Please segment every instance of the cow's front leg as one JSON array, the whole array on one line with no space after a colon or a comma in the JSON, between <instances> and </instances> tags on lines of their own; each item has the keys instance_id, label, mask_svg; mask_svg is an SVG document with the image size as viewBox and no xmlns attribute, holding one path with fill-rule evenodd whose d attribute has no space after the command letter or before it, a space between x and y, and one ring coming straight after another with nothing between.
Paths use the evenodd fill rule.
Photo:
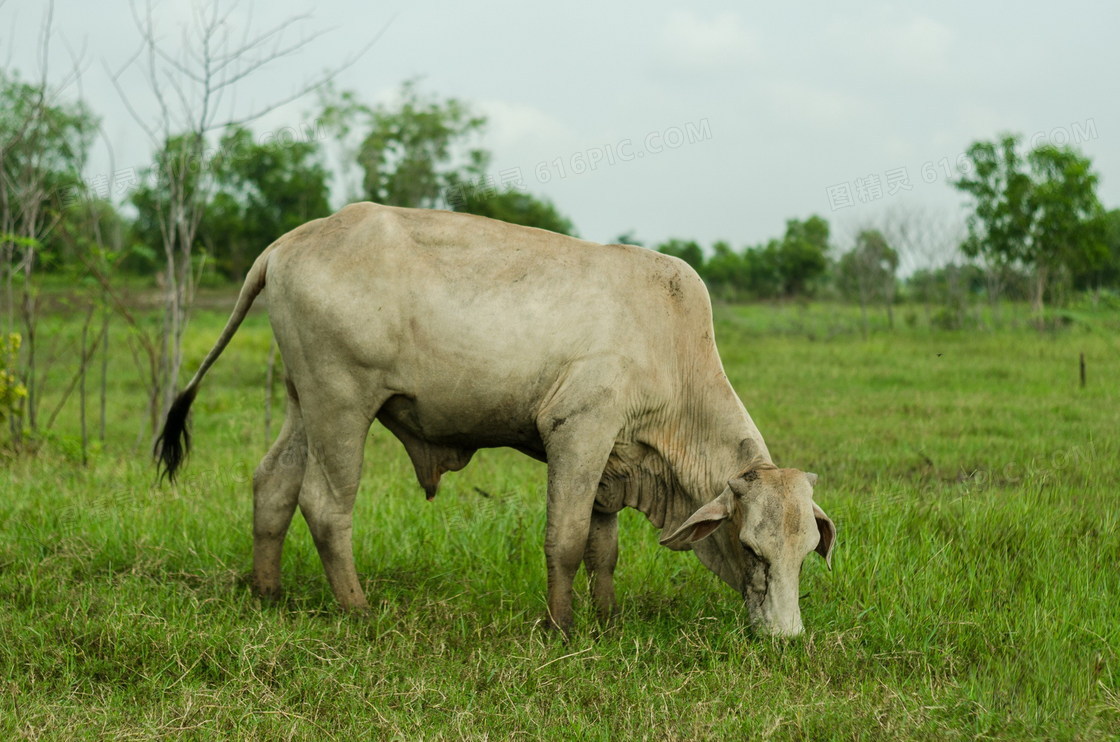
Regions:
<instances>
[{"instance_id":1,"label":"cow's front leg","mask_svg":"<svg viewBox=\"0 0 1120 742\"><path fill-rule=\"evenodd\" d=\"M588 574L589 584L592 600L599 618L604 623L613 618L618 612L613 576L618 556L618 535L617 512L608 513L593 511L591 518L588 538L584 561Z\"/></svg>"},{"instance_id":2,"label":"cow's front leg","mask_svg":"<svg viewBox=\"0 0 1120 742\"><path fill-rule=\"evenodd\" d=\"M590 525L594 486L586 477L570 477L554 476L550 471L546 533L544 545L547 569L547 597L548 619L551 626L567 634L573 622L573 584L575 575L584 556Z\"/></svg>"},{"instance_id":3,"label":"cow's front leg","mask_svg":"<svg viewBox=\"0 0 1120 742\"><path fill-rule=\"evenodd\" d=\"M594 501L606 462L613 444L616 428L609 427L602 418L593 420L557 415L542 425L549 468L545 552L548 575L548 619L551 626L567 634L573 622L573 580L586 551L591 528Z\"/></svg>"}]
</instances>

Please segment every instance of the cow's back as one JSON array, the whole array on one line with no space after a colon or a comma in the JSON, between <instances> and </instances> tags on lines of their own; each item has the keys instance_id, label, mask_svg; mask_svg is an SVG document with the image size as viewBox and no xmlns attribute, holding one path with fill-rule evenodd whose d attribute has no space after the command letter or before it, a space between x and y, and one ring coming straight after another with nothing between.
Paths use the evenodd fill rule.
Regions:
<instances>
[{"instance_id":1,"label":"cow's back","mask_svg":"<svg viewBox=\"0 0 1120 742\"><path fill-rule=\"evenodd\" d=\"M287 365L303 375L327 377L363 388L379 386L420 403L417 415L447 414L447 419L430 419L429 428L470 425L463 416L478 415L479 424L527 425L539 406L575 364L603 366L603 384L642 384L655 396L670 393L682 354L707 356L710 344L710 309L702 282L684 262L637 247L599 244L470 215L365 204L352 204L331 217L314 221L282 237L269 260L267 279L271 318Z\"/></svg>"}]
</instances>

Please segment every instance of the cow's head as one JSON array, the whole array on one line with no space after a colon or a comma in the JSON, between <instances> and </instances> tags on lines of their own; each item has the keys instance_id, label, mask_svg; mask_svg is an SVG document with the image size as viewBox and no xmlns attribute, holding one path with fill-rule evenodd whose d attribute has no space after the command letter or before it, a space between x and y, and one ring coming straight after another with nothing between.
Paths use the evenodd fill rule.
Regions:
<instances>
[{"instance_id":1,"label":"cow's head","mask_svg":"<svg viewBox=\"0 0 1120 742\"><path fill-rule=\"evenodd\" d=\"M833 521L812 501L812 490L817 475L793 469L760 468L749 470L730 480L722 493L714 500L702 506L660 543L681 549L691 544L702 562L743 595L753 624L759 629L775 635L797 636L803 629L798 601L801 564L811 551L819 552L831 569L830 556L837 536ZM732 527L720 529L726 522Z\"/></svg>"}]
</instances>

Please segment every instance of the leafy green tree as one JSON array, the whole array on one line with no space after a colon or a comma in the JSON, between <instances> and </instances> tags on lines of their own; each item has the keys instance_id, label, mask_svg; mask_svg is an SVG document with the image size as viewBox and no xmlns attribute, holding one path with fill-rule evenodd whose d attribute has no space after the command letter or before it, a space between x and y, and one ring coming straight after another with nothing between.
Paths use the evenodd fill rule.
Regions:
<instances>
[{"instance_id":1,"label":"leafy green tree","mask_svg":"<svg viewBox=\"0 0 1120 742\"><path fill-rule=\"evenodd\" d=\"M997 142L975 141L966 153L971 165L972 174L964 176L953 182L954 186L972 196L975 201L973 211L967 219L968 235L961 247L968 257L982 257L993 264L1008 264L1027 259L1025 252L1030 233L1031 215L1030 202L1031 180L1024 170L1025 164L1018 151L1020 140L1018 136L1006 135Z\"/></svg>"},{"instance_id":2,"label":"leafy green tree","mask_svg":"<svg viewBox=\"0 0 1120 742\"><path fill-rule=\"evenodd\" d=\"M814 282L825 274L829 264L828 254L830 230L828 222L821 217L814 215L803 221L794 219L788 221L785 236L773 251L771 256L775 263L775 268L780 278L781 294L788 297L808 295Z\"/></svg>"},{"instance_id":3,"label":"leafy green tree","mask_svg":"<svg viewBox=\"0 0 1120 742\"><path fill-rule=\"evenodd\" d=\"M728 299L737 299L747 290L748 284L744 259L742 254L736 253L727 241L718 241L713 244L713 255L704 263L702 276L711 289L723 298Z\"/></svg>"},{"instance_id":4,"label":"leafy green tree","mask_svg":"<svg viewBox=\"0 0 1120 742\"><path fill-rule=\"evenodd\" d=\"M783 295L783 280L779 256L782 246L782 240L771 239L766 244L748 248L743 253L743 278L744 286L751 295L764 299L774 298Z\"/></svg>"},{"instance_id":5,"label":"leafy green tree","mask_svg":"<svg viewBox=\"0 0 1120 742\"><path fill-rule=\"evenodd\" d=\"M3 285L4 335L12 336L17 322L22 328L23 347L18 372L26 391L21 414L10 416L9 427L18 443L25 422L32 433L38 430L38 410L41 394L38 364L39 349L38 340L39 300L35 275L42 266L44 257L58 254L52 231L65 219L67 202L82 195L83 185L80 178L98 122L83 102L66 103L44 82L33 84L23 82L14 74L0 70L0 263Z\"/></svg>"},{"instance_id":6,"label":"leafy green tree","mask_svg":"<svg viewBox=\"0 0 1120 742\"><path fill-rule=\"evenodd\" d=\"M28 282L34 269L56 267L60 259L59 246L50 234L67 219L67 205L84 198L86 187L80 177L99 122L83 102L60 102L46 85L22 82L15 74L0 70L0 234L19 237L19 240L1 239L8 289L14 271L21 269ZM9 293L5 306L10 311L12 298Z\"/></svg>"},{"instance_id":7,"label":"leafy green tree","mask_svg":"<svg viewBox=\"0 0 1120 742\"><path fill-rule=\"evenodd\" d=\"M1102 213L1097 223L1102 249L1096 259L1087 265L1083 264L1075 268L1073 279L1075 289L1083 289L1120 288L1120 209L1115 209Z\"/></svg>"},{"instance_id":8,"label":"leafy green tree","mask_svg":"<svg viewBox=\"0 0 1120 742\"><path fill-rule=\"evenodd\" d=\"M0 231L32 238L43 237L42 226L56 221L65 203L76 197L83 186L81 176L98 124L97 118L83 102L60 102L46 85L22 82L15 73L0 70L0 207Z\"/></svg>"},{"instance_id":9,"label":"leafy green tree","mask_svg":"<svg viewBox=\"0 0 1120 742\"><path fill-rule=\"evenodd\" d=\"M458 195L450 201L454 211L484 216L519 225L534 227L573 236L575 232L572 222L558 211L552 202L521 191L509 190L488 193L480 188L466 186L454 191Z\"/></svg>"},{"instance_id":10,"label":"leafy green tree","mask_svg":"<svg viewBox=\"0 0 1120 742\"><path fill-rule=\"evenodd\" d=\"M217 155L210 162L215 181L214 192L205 210L199 229L199 237L226 277L241 279L260 251L281 235L312 219L330 214L328 172L319 159L317 143L312 141L254 141L252 133L244 127L235 126L227 129L220 142Z\"/></svg>"},{"instance_id":11,"label":"leafy green tree","mask_svg":"<svg viewBox=\"0 0 1120 742\"><path fill-rule=\"evenodd\" d=\"M421 94L416 81L407 81L402 86L398 104L371 107L361 102L350 92L328 94L321 120L344 140L354 131L362 138L352 154L362 172L361 197L388 205L430 208L446 206L448 190L480 181L490 158L488 151L469 144L485 127L486 117L474 113L465 102L452 98L442 100Z\"/></svg>"},{"instance_id":12,"label":"leafy green tree","mask_svg":"<svg viewBox=\"0 0 1120 742\"><path fill-rule=\"evenodd\" d=\"M899 257L897 251L892 248L879 230L867 229L858 232L854 247L842 256L837 267L839 288L845 297L857 300L860 305L865 334L868 326L867 307L871 302L882 302L886 309L889 326L893 327L893 304L896 292Z\"/></svg>"},{"instance_id":13,"label":"leafy green tree","mask_svg":"<svg viewBox=\"0 0 1120 742\"><path fill-rule=\"evenodd\" d=\"M1028 155L1035 181L1031 200L1035 215L1031 246L1031 261L1035 269L1034 306L1041 310L1046 284L1065 273L1067 278L1077 274L1091 273L1104 265L1109 256L1102 229L1104 210L1095 192L1100 178L1092 169L1090 160L1069 148L1047 145L1036 148Z\"/></svg>"},{"instance_id":14,"label":"leafy green tree","mask_svg":"<svg viewBox=\"0 0 1120 742\"><path fill-rule=\"evenodd\" d=\"M110 249L109 246L122 246L130 229L130 220L118 210L112 201L107 198L99 198L92 196L70 204L66 210L66 216L60 223L53 234L58 238L59 265L70 271L72 275L84 275L88 272L91 255L99 251ZM119 254L113 258L113 270L120 270ZM149 250L143 249L143 254L155 256ZM152 261L144 261L149 268L153 265Z\"/></svg>"},{"instance_id":15,"label":"leafy green tree","mask_svg":"<svg viewBox=\"0 0 1120 742\"><path fill-rule=\"evenodd\" d=\"M1102 210L1096 194L1098 179L1088 159L1070 148L1041 145L1023 157L1019 152L1021 139L1018 135L1005 135L997 142L975 142L967 152L972 171L953 182L953 186L973 197L973 210L968 219L968 236L961 247L967 256L983 257L991 269L1003 272L1020 264L1033 272L1032 308L1041 314L1049 283L1057 276L1091 268L1106 257L1100 227Z\"/></svg>"},{"instance_id":16,"label":"leafy green tree","mask_svg":"<svg viewBox=\"0 0 1120 742\"><path fill-rule=\"evenodd\" d=\"M189 233L193 244L208 196L210 182L203 177L207 175L202 138L192 133L170 136L154 156L152 164L142 171L140 182L129 195L129 200L136 210L132 233L144 253L150 251L156 264L165 265L168 257L174 250L165 249L165 243L170 242L174 247L182 232ZM177 222L188 222L177 227Z\"/></svg>"},{"instance_id":17,"label":"leafy green tree","mask_svg":"<svg viewBox=\"0 0 1120 742\"><path fill-rule=\"evenodd\" d=\"M703 274L705 259L703 251L699 244L695 241L672 238L658 245L657 251L683 260L699 273Z\"/></svg>"}]
</instances>

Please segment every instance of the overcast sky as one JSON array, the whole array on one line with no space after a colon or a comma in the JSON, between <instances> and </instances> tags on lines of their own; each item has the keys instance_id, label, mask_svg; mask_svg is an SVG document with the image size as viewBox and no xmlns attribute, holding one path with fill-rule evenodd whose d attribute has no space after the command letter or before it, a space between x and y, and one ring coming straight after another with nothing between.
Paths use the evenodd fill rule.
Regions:
<instances>
[{"instance_id":1,"label":"overcast sky","mask_svg":"<svg viewBox=\"0 0 1120 742\"><path fill-rule=\"evenodd\" d=\"M1120 3L1087 1L999 3L802 2L798 4L722 2L615 4L603 2L371 2L360 0L275 0L239 7L231 20L263 29L297 13L310 14L288 38L324 32L302 51L243 83L232 103L238 115L278 99L377 39L360 60L340 75L336 83L370 101L388 100L404 79L420 77L424 92L470 101L491 120L483 143L495 154L490 173L496 183L508 182L552 199L585 238L606 242L629 230L647 243L673 237L729 241L737 248L780 235L786 219L818 213L831 221L839 242L890 212L917 210L959 220L963 198L947 184L969 143L1016 131L1029 140L1073 144L1091 157L1101 178L1100 196L1108 208L1120 207L1120 43ZM112 166L99 149L88 176L146 165L152 148L109 81L108 70L121 68L139 44L128 0L56 0L50 76L60 81L74 54L85 60L79 91L102 120L115 155ZM0 6L0 61L34 78L45 0L8 0ZM277 109L254 124L257 131L313 132L310 98ZM174 44L191 18L192 0L164 0L155 13L165 38ZM121 78L137 109L150 112L152 95L134 69Z\"/></svg>"}]
</instances>

